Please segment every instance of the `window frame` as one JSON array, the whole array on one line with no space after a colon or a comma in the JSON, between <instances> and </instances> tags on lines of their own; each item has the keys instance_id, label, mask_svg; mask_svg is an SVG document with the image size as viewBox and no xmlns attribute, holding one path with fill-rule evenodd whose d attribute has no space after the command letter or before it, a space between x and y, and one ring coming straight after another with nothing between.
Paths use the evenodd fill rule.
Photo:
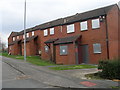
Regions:
<instances>
[{"instance_id":1,"label":"window frame","mask_svg":"<svg viewBox=\"0 0 120 90\"><path fill-rule=\"evenodd\" d=\"M67 25L67 33L74 33L75 32L75 25L74 24L69 24L69 25ZM73 30L71 29L69 30L69 28L71 28L72 27L73 28ZM72 26L73 26L73 27ZM72 31L71 31L72 30Z\"/></svg>"},{"instance_id":2,"label":"window frame","mask_svg":"<svg viewBox=\"0 0 120 90\"><path fill-rule=\"evenodd\" d=\"M93 53L96 54L101 54L102 52L102 48L100 43L94 43L93 46ZM97 47L97 51L96 49ZM99 51L98 49L99 47ZM97 45L97 46L96 47L96 45Z\"/></svg>"},{"instance_id":3,"label":"window frame","mask_svg":"<svg viewBox=\"0 0 120 90\"><path fill-rule=\"evenodd\" d=\"M49 51L49 47L47 45L43 47L45 48L44 49L47 54ZM47 47L47 51L46 49Z\"/></svg>"},{"instance_id":4,"label":"window frame","mask_svg":"<svg viewBox=\"0 0 120 90\"><path fill-rule=\"evenodd\" d=\"M19 39L19 36L17 36L17 39Z\"/></svg>"},{"instance_id":5,"label":"window frame","mask_svg":"<svg viewBox=\"0 0 120 90\"><path fill-rule=\"evenodd\" d=\"M60 53L61 57L63 55L68 55L68 46L66 45L58 47L60 48ZM65 52L62 51L65 50ZM66 49L63 49L64 48Z\"/></svg>"},{"instance_id":6,"label":"window frame","mask_svg":"<svg viewBox=\"0 0 120 90\"><path fill-rule=\"evenodd\" d=\"M81 31L85 31L88 30L88 23L88 21L84 21L80 22L80 29ZM82 30L82 25L85 24L87 25L86 28L87 26L87 28L83 29Z\"/></svg>"},{"instance_id":7,"label":"window frame","mask_svg":"<svg viewBox=\"0 0 120 90\"><path fill-rule=\"evenodd\" d=\"M15 37L12 37L12 40L15 41Z\"/></svg>"},{"instance_id":8,"label":"window frame","mask_svg":"<svg viewBox=\"0 0 120 90\"><path fill-rule=\"evenodd\" d=\"M50 28L50 35L54 35L54 28ZM53 31L52 32L52 30L53 30Z\"/></svg>"},{"instance_id":9,"label":"window frame","mask_svg":"<svg viewBox=\"0 0 120 90\"><path fill-rule=\"evenodd\" d=\"M32 30L32 36L36 35L35 34L34 30L33 32Z\"/></svg>"},{"instance_id":10,"label":"window frame","mask_svg":"<svg viewBox=\"0 0 120 90\"><path fill-rule=\"evenodd\" d=\"M44 32L44 36L48 36L48 29L46 29L42 32ZM46 35L45 33L46 31Z\"/></svg>"},{"instance_id":11,"label":"window frame","mask_svg":"<svg viewBox=\"0 0 120 90\"><path fill-rule=\"evenodd\" d=\"M94 19L93 18L91 22L92 24L92 28L93 30L96 29L100 28L100 19L98 18ZM97 27L95 26L94 25L94 24L96 21L99 22Z\"/></svg>"},{"instance_id":12,"label":"window frame","mask_svg":"<svg viewBox=\"0 0 120 90\"><path fill-rule=\"evenodd\" d=\"M27 39L29 37L29 33L27 33L26 35Z\"/></svg>"}]
</instances>

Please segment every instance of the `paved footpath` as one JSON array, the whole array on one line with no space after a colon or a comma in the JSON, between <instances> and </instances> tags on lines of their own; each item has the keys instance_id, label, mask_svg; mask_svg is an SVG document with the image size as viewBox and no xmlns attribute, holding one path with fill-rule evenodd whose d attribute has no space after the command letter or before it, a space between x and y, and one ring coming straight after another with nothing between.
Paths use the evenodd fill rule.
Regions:
<instances>
[{"instance_id":1,"label":"paved footpath","mask_svg":"<svg viewBox=\"0 0 120 90\"><path fill-rule=\"evenodd\" d=\"M44 85L47 85L53 87L61 87L78 88L110 88L112 86L116 86L119 84L116 82L114 82L110 80L91 80L85 79L82 73L95 72L96 72L96 69L90 69L74 70L66 70L60 71L50 70L48 67L44 66L36 66L24 61L20 60L11 59L11 58L2 57L2 61L7 64L11 67L18 71L18 72L22 73L23 77L25 77L24 79L31 78L32 80L36 80ZM20 80L22 77L19 77ZM43 88L42 86L41 88Z\"/></svg>"}]
</instances>

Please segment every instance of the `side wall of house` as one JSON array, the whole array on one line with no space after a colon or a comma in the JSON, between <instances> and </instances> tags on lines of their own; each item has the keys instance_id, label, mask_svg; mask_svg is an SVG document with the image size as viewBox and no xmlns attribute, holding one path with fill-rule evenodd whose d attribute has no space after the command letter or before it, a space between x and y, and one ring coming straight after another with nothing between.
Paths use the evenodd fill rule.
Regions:
<instances>
[{"instance_id":1,"label":"side wall of house","mask_svg":"<svg viewBox=\"0 0 120 90\"><path fill-rule=\"evenodd\" d=\"M119 41L118 46L119 49L117 50L119 51L118 54L120 59L120 7L118 13L118 19L119 17L118 21L119 19L118 23L118 27L119 25L118 30L118 38L119 36L118 41Z\"/></svg>"},{"instance_id":2,"label":"side wall of house","mask_svg":"<svg viewBox=\"0 0 120 90\"><path fill-rule=\"evenodd\" d=\"M116 5L115 8L114 6L108 14L107 17L108 34L109 46L109 57L110 59L117 58L118 58L119 54L119 50L118 46L119 44L118 40L120 40L118 38L119 34L118 36L119 30L118 32L119 28L119 24L118 26L119 19L118 21L119 17L118 16L118 8Z\"/></svg>"},{"instance_id":3,"label":"side wall of house","mask_svg":"<svg viewBox=\"0 0 120 90\"><path fill-rule=\"evenodd\" d=\"M76 64L75 50L75 48L74 44L63 44L61 45L56 45L56 64ZM65 55L60 55L60 46L68 46L68 48L67 53L69 54Z\"/></svg>"}]
</instances>

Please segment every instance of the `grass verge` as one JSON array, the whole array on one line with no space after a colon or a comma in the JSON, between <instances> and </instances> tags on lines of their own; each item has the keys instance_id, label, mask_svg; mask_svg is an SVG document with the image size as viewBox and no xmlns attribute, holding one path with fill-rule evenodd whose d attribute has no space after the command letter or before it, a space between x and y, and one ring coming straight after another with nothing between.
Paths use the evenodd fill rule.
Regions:
<instances>
[{"instance_id":1,"label":"grass verge","mask_svg":"<svg viewBox=\"0 0 120 90\"><path fill-rule=\"evenodd\" d=\"M56 65L55 63L54 65L54 63L50 61L46 61L39 58L41 57L38 56L27 56L26 60L27 58L27 62L29 62L35 65L41 66L45 66ZM8 53L4 53L0 54L0 55L11 58L20 60L24 60L24 56L16 55L8 55Z\"/></svg>"},{"instance_id":2,"label":"grass verge","mask_svg":"<svg viewBox=\"0 0 120 90\"><path fill-rule=\"evenodd\" d=\"M78 69L84 69L93 68L97 68L97 66L89 65L71 65L69 66L60 66L54 67L50 67L50 69L55 70L65 70Z\"/></svg>"}]
</instances>

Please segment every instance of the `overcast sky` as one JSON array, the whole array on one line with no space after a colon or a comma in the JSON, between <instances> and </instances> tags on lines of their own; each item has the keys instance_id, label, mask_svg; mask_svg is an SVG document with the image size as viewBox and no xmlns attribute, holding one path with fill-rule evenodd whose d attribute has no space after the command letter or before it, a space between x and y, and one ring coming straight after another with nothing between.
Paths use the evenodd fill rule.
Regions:
<instances>
[{"instance_id":1,"label":"overcast sky","mask_svg":"<svg viewBox=\"0 0 120 90\"><path fill-rule=\"evenodd\" d=\"M27 2L27 28L32 27L36 25L40 24L56 19L61 18L83 12L106 6L119 2L119 0L26 0ZM14 31L18 32L22 30L23 30L24 12L24 0L0 0L0 33L0 37L2 37L3 42L7 43L7 39L11 32Z\"/></svg>"}]
</instances>

